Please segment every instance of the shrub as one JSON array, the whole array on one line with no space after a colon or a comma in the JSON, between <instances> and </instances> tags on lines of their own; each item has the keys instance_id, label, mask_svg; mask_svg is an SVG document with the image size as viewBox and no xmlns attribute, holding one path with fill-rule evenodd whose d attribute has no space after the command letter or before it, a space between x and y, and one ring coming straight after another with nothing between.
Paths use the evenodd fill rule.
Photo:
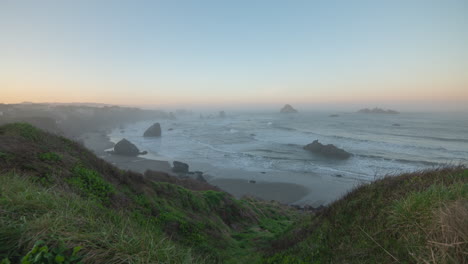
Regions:
<instances>
[{"instance_id":1,"label":"shrub","mask_svg":"<svg viewBox=\"0 0 468 264\"><path fill-rule=\"evenodd\" d=\"M44 241L39 240L35 244L32 250L25 255L20 262L23 264L51 264L56 263L71 264L78 264L83 262L80 262L81 258L77 253L81 250L81 247L76 247L70 250L63 246L56 248L49 249ZM71 254L68 253L71 251Z\"/></svg>"},{"instance_id":2,"label":"shrub","mask_svg":"<svg viewBox=\"0 0 468 264\"><path fill-rule=\"evenodd\" d=\"M72 170L73 176L67 180L68 183L74 186L87 195L102 201L107 201L110 194L115 192L114 187L110 184L105 181L96 171L92 170L86 168L81 165L76 165Z\"/></svg>"}]
</instances>

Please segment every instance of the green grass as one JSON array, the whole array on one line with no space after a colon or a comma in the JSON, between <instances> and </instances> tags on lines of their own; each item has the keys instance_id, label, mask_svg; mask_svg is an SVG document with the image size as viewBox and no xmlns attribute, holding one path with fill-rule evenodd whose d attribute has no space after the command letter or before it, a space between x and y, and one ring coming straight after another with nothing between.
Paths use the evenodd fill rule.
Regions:
<instances>
[{"instance_id":1,"label":"green grass","mask_svg":"<svg viewBox=\"0 0 468 264\"><path fill-rule=\"evenodd\" d=\"M264 259L270 263L425 263L457 263L464 258L457 254L464 251L460 249L450 257L445 250L444 255L431 254L432 244L437 242L438 237L433 237L434 230L441 228L441 224L435 220L441 208L457 202L468 205L468 170L458 169L448 170L419 173L384 179L371 184L360 187L335 203L322 214L303 223L303 227L295 231L307 233L300 238L298 237L294 243L287 244L287 234L282 239L288 246ZM464 248L465 255L468 246L466 242L459 244L452 244ZM444 259L448 262L432 261L432 258L438 260ZM464 223L468 219L467 214Z\"/></svg>"},{"instance_id":2,"label":"green grass","mask_svg":"<svg viewBox=\"0 0 468 264\"><path fill-rule=\"evenodd\" d=\"M1 127L0 130L0 134L5 133L5 132L10 134L19 135L25 139L32 141L38 141L40 140L42 131L31 125L27 123L11 123L13 124L8 124Z\"/></svg>"},{"instance_id":3,"label":"green grass","mask_svg":"<svg viewBox=\"0 0 468 264\"><path fill-rule=\"evenodd\" d=\"M199 262L192 254L189 248L181 247L174 243L153 225L139 221L123 212L102 207L95 199L87 199L68 192L43 188L34 184L29 180L17 174L0 175L0 227L0 259L7 257L13 260L17 260L33 247L36 241L43 240L52 248L62 244L69 248L82 247L81 253L85 263L155 263L159 262L172 263L194 263Z\"/></svg>"},{"instance_id":4,"label":"green grass","mask_svg":"<svg viewBox=\"0 0 468 264\"><path fill-rule=\"evenodd\" d=\"M72 177L66 180L69 184L78 189L79 191L92 198L96 198L103 202L107 202L111 194L115 192L114 187L103 179L96 171L86 168L81 165L76 165L72 170Z\"/></svg>"},{"instance_id":5,"label":"green grass","mask_svg":"<svg viewBox=\"0 0 468 264\"><path fill-rule=\"evenodd\" d=\"M38 157L41 161L48 162L53 162L51 163L57 162L62 160L62 156L54 152L44 152L39 154Z\"/></svg>"},{"instance_id":6,"label":"green grass","mask_svg":"<svg viewBox=\"0 0 468 264\"><path fill-rule=\"evenodd\" d=\"M7 257L13 260L18 260L39 240L44 240L51 249L63 244L67 248L82 247L81 256L85 263L148 263L166 262L171 263L215 263L219 262L238 263L240 259L258 259L258 254L255 253L256 243L265 243L274 237L271 232L256 225L250 225L246 237L230 235L231 230L224 225L221 219L211 219L200 217L189 217L190 211L174 206L159 207L163 211L153 218L149 218L142 214L116 210L103 206L100 200L90 196L81 196L55 188L48 188L35 184L30 178L14 174L0 175L0 209L2 213L0 218L0 248L0 259ZM147 196L135 196L141 206L151 207L151 202ZM204 205L196 208L207 211L209 202L204 200L204 195L198 195ZM165 228L175 228L172 239L167 238ZM216 229L223 229L224 235L216 239L210 235L217 233ZM174 243L175 239L183 244Z\"/></svg>"}]
</instances>

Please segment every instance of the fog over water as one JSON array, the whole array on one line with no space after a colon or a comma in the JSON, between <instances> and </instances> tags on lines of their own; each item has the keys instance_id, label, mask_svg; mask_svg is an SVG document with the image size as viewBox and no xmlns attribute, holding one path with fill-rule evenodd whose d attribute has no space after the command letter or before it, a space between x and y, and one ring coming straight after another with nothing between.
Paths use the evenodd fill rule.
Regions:
<instances>
[{"instance_id":1,"label":"fog over water","mask_svg":"<svg viewBox=\"0 0 468 264\"><path fill-rule=\"evenodd\" d=\"M257 172L284 172L283 181L288 182L288 173L325 176L366 181L385 175L437 167L449 164L468 164L468 118L465 114L443 113L403 113L396 115L325 112L305 112L296 114L262 113L228 113L226 118L221 118L214 114L210 118L196 114L178 117L178 120L153 120L161 123L163 136L156 139L142 138L143 133L154 121L146 121L129 125L123 129L114 129L110 135L114 142L125 137L142 149L167 160L181 160L193 164L207 164L222 169L239 169ZM332 144L353 154L351 158L344 160L336 160L322 157L304 150L303 146L317 139L324 144ZM267 181L268 173L262 176ZM337 117L329 116L338 113Z\"/></svg>"}]
</instances>

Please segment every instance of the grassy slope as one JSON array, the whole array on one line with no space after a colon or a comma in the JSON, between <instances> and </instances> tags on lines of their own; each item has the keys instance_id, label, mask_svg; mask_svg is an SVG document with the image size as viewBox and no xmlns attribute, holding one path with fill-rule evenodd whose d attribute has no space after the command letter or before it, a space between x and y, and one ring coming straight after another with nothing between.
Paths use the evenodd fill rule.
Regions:
<instances>
[{"instance_id":1,"label":"grassy slope","mask_svg":"<svg viewBox=\"0 0 468 264\"><path fill-rule=\"evenodd\" d=\"M396 177L388 177L368 185L361 186L333 204L319 215L302 221L297 227L289 231L275 243L264 261L271 263L468 263L468 170L460 167L435 170L401 175Z\"/></svg>"},{"instance_id":2,"label":"grassy slope","mask_svg":"<svg viewBox=\"0 0 468 264\"><path fill-rule=\"evenodd\" d=\"M66 249L82 245L81 253L86 263L182 263L249 262L258 260L257 250L279 233L288 228L297 217L297 212L275 203L262 202L251 199L238 200L208 185L202 186L197 183L183 185L196 187L199 191L190 190L164 180L168 176L153 174L151 179L163 179L159 181L149 180L141 174L122 171L103 161L76 143L44 132L25 124L13 124L0 127L0 259L7 257L15 261L31 249L36 241L43 239L50 248L65 245Z\"/></svg>"},{"instance_id":3,"label":"grassy slope","mask_svg":"<svg viewBox=\"0 0 468 264\"><path fill-rule=\"evenodd\" d=\"M155 172L145 176L120 170L101 160L79 145L66 139L48 134L23 123L0 127L0 260L6 256L15 261L31 249L36 241L44 239L51 248L63 245L67 248L83 246L81 253L86 263L253 263L257 262L278 263L468 263L468 170L461 168L443 169L390 177L359 187L318 214L299 216L297 212L278 204L250 199L237 200L211 186L171 179Z\"/></svg>"}]
</instances>

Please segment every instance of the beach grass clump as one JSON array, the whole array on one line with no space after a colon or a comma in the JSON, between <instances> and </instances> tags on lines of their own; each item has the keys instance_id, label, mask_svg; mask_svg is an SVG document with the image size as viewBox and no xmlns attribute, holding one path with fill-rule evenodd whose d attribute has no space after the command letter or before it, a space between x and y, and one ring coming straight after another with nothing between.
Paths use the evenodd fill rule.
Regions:
<instances>
[{"instance_id":1,"label":"beach grass clump","mask_svg":"<svg viewBox=\"0 0 468 264\"><path fill-rule=\"evenodd\" d=\"M96 198L102 201L108 201L110 195L115 192L115 188L112 185L105 181L99 173L93 170L86 168L81 165L76 165L72 170L72 176L66 180L69 184L77 188L81 192L90 197Z\"/></svg>"},{"instance_id":2,"label":"beach grass clump","mask_svg":"<svg viewBox=\"0 0 468 264\"><path fill-rule=\"evenodd\" d=\"M39 154L38 157L41 161L48 162L58 162L62 160L62 156L54 152L44 152Z\"/></svg>"}]
</instances>

